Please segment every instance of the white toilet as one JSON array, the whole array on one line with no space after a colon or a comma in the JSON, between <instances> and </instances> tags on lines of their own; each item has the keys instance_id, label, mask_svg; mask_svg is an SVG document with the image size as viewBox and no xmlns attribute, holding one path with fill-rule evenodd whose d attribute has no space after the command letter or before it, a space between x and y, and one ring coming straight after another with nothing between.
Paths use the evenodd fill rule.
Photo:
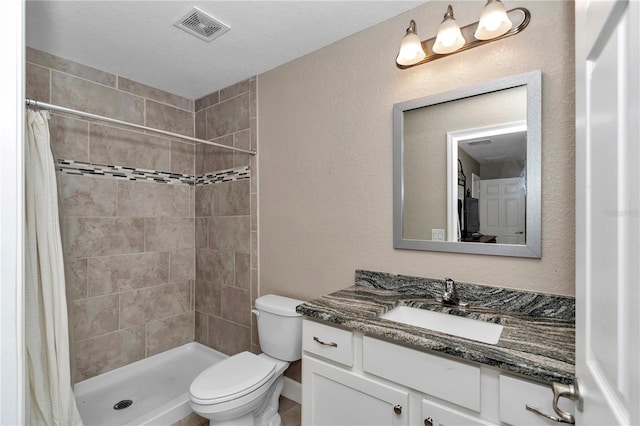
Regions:
<instances>
[{"instance_id":1,"label":"white toilet","mask_svg":"<svg viewBox=\"0 0 640 426\"><path fill-rule=\"evenodd\" d=\"M277 426L282 423L278 412L279 400L284 381L283 374L291 362L301 358L302 316L294 310L303 301L275 295L266 295L256 299L254 313L257 317L259 340L263 353L259 355L248 352L239 353L213 365L201 373L190 385L190 405L195 413L210 420L210 425L246 425Z\"/></svg>"}]
</instances>

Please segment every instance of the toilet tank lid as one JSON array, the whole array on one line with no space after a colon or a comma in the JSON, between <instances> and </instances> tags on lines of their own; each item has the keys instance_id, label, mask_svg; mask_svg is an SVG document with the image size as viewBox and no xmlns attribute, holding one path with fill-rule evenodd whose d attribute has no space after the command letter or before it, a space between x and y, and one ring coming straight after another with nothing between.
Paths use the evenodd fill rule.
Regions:
<instances>
[{"instance_id":1,"label":"toilet tank lid","mask_svg":"<svg viewBox=\"0 0 640 426\"><path fill-rule=\"evenodd\" d=\"M285 316L303 316L296 312L296 307L304 302L304 301L276 295L269 294L271 295L265 295L260 297L255 300L255 305L256 309L278 315Z\"/></svg>"}]
</instances>

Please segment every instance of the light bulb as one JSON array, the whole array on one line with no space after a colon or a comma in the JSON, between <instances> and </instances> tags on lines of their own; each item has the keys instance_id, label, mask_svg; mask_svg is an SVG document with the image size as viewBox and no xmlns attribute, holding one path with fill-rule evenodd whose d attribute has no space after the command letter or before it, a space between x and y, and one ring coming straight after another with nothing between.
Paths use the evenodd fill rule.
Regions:
<instances>
[{"instance_id":1,"label":"light bulb","mask_svg":"<svg viewBox=\"0 0 640 426\"><path fill-rule=\"evenodd\" d=\"M504 6L500 0L488 0L482 11L478 26L474 35L477 40L489 40L500 36L508 32L512 27L512 23L507 14Z\"/></svg>"},{"instance_id":2,"label":"light bulb","mask_svg":"<svg viewBox=\"0 0 640 426\"><path fill-rule=\"evenodd\" d=\"M413 65L423 60L426 56L426 55L422 47L421 41L417 34L415 21L411 20L409 28L407 29L406 34L401 43L400 50L396 60L397 64L402 65Z\"/></svg>"},{"instance_id":3,"label":"light bulb","mask_svg":"<svg viewBox=\"0 0 640 426\"><path fill-rule=\"evenodd\" d=\"M460 49L465 44L465 40L461 33L459 26L453 15L453 10L450 4L445 14L442 22L438 30L437 36L433 48L433 52L440 54L446 54L454 52Z\"/></svg>"}]
</instances>

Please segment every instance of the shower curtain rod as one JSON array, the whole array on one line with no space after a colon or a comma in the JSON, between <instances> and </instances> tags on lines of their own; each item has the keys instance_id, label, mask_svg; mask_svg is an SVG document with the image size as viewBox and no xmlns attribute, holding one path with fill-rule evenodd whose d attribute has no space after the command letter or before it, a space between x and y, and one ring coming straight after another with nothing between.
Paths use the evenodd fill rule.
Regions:
<instances>
[{"instance_id":1,"label":"shower curtain rod","mask_svg":"<svg viewBox=\"0 0 640 426\"><path fill-rule=\"evenodd\" d=\"M197 138L178 134L137 124L115 119L94 114L80 111L27 98L25 101L25 106L33 108L61 112L119 125L125 126L156 133L178 139L215 146L220 148L232 150L245 153L252 155L257 155L256 151L227 146L225 145Z\"/></svg>"}]
</instances>

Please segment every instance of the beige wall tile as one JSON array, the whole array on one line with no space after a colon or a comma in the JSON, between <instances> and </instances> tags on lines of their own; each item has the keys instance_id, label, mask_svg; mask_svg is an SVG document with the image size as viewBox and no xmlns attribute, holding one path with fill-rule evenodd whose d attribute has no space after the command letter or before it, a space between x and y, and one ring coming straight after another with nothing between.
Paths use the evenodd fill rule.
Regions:
<instances>
[{"instance_id":1,"label":"beige wall tile","mask_svg":"<svg viewBox=\"0 0 640 426\"><path fill-rule=\"evenodd\" d=\"M285 372L285 376L290 378L300 383L302 378L302 372L301 370L302 364L301 360L298 360L291 363L289 367Z\"/></svg>"},{"instance_id":2,"label":"beige wall tile","mask_svg":"<svg viewBox=\"0 0 640 426\"><path fill-rule=\"evenodd\" d=\"M207 139L211 139L230 134L250 127L249 107L250 93L245 93L213 106L207 110Z\"/></svg>"},{"instance_id":3,"label":"beige wall tile","mask_svg":"<svg viewBox=\"0 0 640 426\"><path fill-rule=\"evenodd\" d=\"M179 249L195 248L195 239L194 230L195 222L193 218L151 218L145 220L145 246L147 251L169 251Z\"/></svg>"},{"instance_id":4,"label":"beige wall tile","mask_svg":"<svg viewBox=\"0 0 640 426\"><path fill-rule=\"evenodd\" d=\"M215 185L219 187L219 210L218 214L224 216L250 215L250 184L249 180L242 180L238 181L224 182Z\"/></svg>"},{"instance_id":5,"label":"beige wall tile","mask_svg":"<svg viewBox=\"0 0 640 426\"><path fill-rule=\"evenodd\" d=\"M222 250L236 251L246 253L250 253L250 216L222 216L210 218L208 223L209 233L209 247Z\"/></svg>"},{"instance_id":6,"label":"beige wall tile","mask_svg":"<svg viewBox=\"0 0 640 426\"><path fill-rule=\"evenodd\" d=\"M114 218L78 218L72 217L64 219L63 235L63 246L67 255L73 258L78 258L90 256L101 256L142 252L144 248L144 219Z\"/></svg>"},{"instance_id":7,"label":"beige wall tile","mask_svg":"<svg viewBox=\"0 0 640 426\"><path fill-rule=\"evenodd\" d=\"M226 251L197 249L196 254L196 275L197 279L213 282L219 285L226 286L231 286L234 282L234 252Z\"/></svg>"},{"instance_id":8,"label":"beige wall tile","mask_svg":"<svg viewBox=\"0 0 640 426\"><path fill-rule=\"evenodd\" d=\"M189 311L189 305L190 301L186 300L183 288L177 285L172 284L168 285L163 285L135 290L129 292L119 293L120 299L120 328L127 328L143 324L150 321Z\"/></svg>"},{"instance_id":9,"label":"beige wall tile","mask_svg":"<svg viewBox=\"0 0 640 426\"><path fill-rule=\"evenodd\" d=\"M247 150L251 150L251 133L250 129L246 129L233 134L234 142L234 147ZM245 153L239 152L233 152L234 163L234 167L244 167L250 165L251 155Z\"/></svg>"},{"instance_id":10,"label":"beige wall tile","mask_svg":"<svg viewBox=\"0 0 640 426\"><path fill-rule=\"evenodd\" d=\"M251 230L253 231L257 231L258 225L257 217L258 207L258 201L257 194L253 193L250 195L251 211Z\"/></svg>"},{"instance_id":11,"label":"beige wall tile","mask_svg":"<svg viewBox=\"0 0 640 426\"><path fill-rule=\"evenodd\" d=\"M221 298L221 317L239 324L249 327L251 326L251 308L250 291L234 287L225 287L227 286L221 288L220 292Z\"/></svg>"},{"instance_id":12,"label":"beige wall tile","mask_svg":"<svg viewBox=\"0 0 640 426\"><path fill-rule=\"evenodd\" d=\"M216 213L216 205L218 202L218 193L220 184L213 184L203 185L195 187L195 217L205 217L214 216Z\"/></svg>"},{"instance_id":13,"label":"beige wall tile","mask_svg":"<svg viewBox=\"0 0 640 426\"><path fill-rule=\"evenodd\" d=\"M196 280L195 287L195 311L209 315L220 315L220 286L212 282Z\"/></svg>"},{"instance_id":14,"label":"beige wall tile","mask_svg":"<svg viewBox=\"0 0 640 426\"><path fill-rule=\"evenodd\" d=\"M195 145L193 144L180 142L173 140L171 142L171 165L170 170L172 173L187 174L191 175L195 174Z\"/></svg>"},{"instance_id":15,"label":"beige wall tile","mask_svg":"<svg viewBox=\"0 0 640 426\"><path fill-rule=\"evenodd\" d=\"M87 273L89 285L89 295L94 296L119 292L160 285L169 283L169 252L156 252L152 253L142 253L123 255L87 258Z\"/></svg>"},{"instance_id":16,"label":"beige wall tile","mask_svg":"<svg viewBox=\"0 0 640 426\"><path fill-rule=\"evenodd\" d=\"M250 333L251 334L250 328L227 321L221 318L211 316L209 319L209 343L211 347L228 355L232 355L243 351L247 351L251 349Z\"/></svg>"},{"instance_id":17,"label":"beige wall tile","mask_svg":"<svg viewBox=\"0 0 640 426\"><path fill-rule=\"evenodd\" d=\"M27 63L25 69L26 84L25 91L25 97L48 103L50 100L50 70L30 63Z\"/></svg>"},{"instance_id":18,"label":"beige wall tile","mask_svg":"<svg viewBox=\"0 0 640 426\"><path fill-rule=\"evenodd\" d=\"M205 345L208 345L208 316L201 312L195 311L195 325L194 336L194 340Z\"/></svg>"},{"instance_id":19,"label":"beige wall tile","mask_svg":"<svg viewBox=\"0 0 640 426\"><path fill-rule=\"evenodd\" d=\"M87 285L87 259L74 259L65 257L65 277L67 294L66 295L69 301L73 301L87 297L88 292Z\"/></svg>"},{"instance_id":20,"label":"beige wall tile","mask_svg":"<svg viewBox=\"0 0 640 426\"><path fill-rule=\"evenodd\" d=\"M77 300L72 302L72 319L74 335L76 341L82 340L110 332L118 329L118 295L110 295L108 296L96 297Z\"/></svg>"},{"instance_id":21,"label":"beige wall tile","mask_svg":"<svg viewBox=\"0 0 640 426\"><path fill-rule=\"evenodd\" d=\"M250 164L251 176L250 180L251 182L251 186L250 190L251 194L255 194L258 192L257 189L258 176L257 169L257 156L253 156L250 160Z\"/></svg>"},{"instance_id":22,"label":"beige wall tile","mask_svg":"<svg viewBox=\"0 0 640 426\"><path fill-rule=\"evenodd\" d=\"M235 266L235 276L234 285L237 287L249 290L251 287L251 276L250 255L245 253L234 252Z\"/></svg>"},{"instance_id":23,"label":"beige wall tile","mask_svg":"<svg viewBox=\"0 0 640 426\"><path fill-rule=\"evenodd\" d=\"M117 182L115 179L91 177L84 175L71 175L64 173L60 173L58 183L61 187L62 205L64 216L115 216L117 204Z\"/></svg>"},{"instance_id":24,"label":"beige wall tile","mask_svg":"<svg viewBox=\"0 0 640 426\"><path fill-rule=\"evenodd\" d=\"M142 181L138 182L121 180L117 182L118 186L118 216L123 217L189 217L189 186L176 184L166 184Z\"/></svg>"},{"instance_id":25,"label":"beige wall tile","mask_svg":"<svg viewBox=\"0 0 640 426\"><path fill-rule=\"evenodd\" d=\"M198 111L195 115L195 137L201 139L206 139L206 111L204 110L202 111Z\"/></svg>"},{"instance_id":26,"label":"beige wall tile","mask_svg":"<svg viewBox=\"0 0 640 426\"><path fill-rule=\"evenodd\" d=\"M190 186L190 193L189 191L190 197L190 212L189 216L193 218L195 217L196 195L195 197L195 188L194 186Z\"/></svg>"},{"instance_id":27,"label":"beige wall tile","mask_svg":"<svg viewBox=\"0 0 640 426\"><path fill-rule=\"evenodd\" d=\"M195 244L196 248L208 248L208 219L203 217L204 218L195 217Z\"/></svg>"},{"instance_id":28,"label":"beige wall tile","mask_svg":"<svg viewBox=\"0 0 640 426\"><path fill-rule=\"evenodd\" d=\"M75 347L76 360L75 364L76 368L76 372L75 376L77 381L81 381L86 379L136 361L145 357L145 326L135 328L113 332L93 338L76 342Z\"/></svg>"},{"instance_id":29,"label":"beige wall tile","mask_svg":"<svg viewBox=\"0 0 640 426\"><path fill-rule=\"evenodd\" d=\"M188 111L193 111L193 101L171 93L125 78L121 76L118 76L117 85L118 89L163 103Z\"/></svg>"},{"instance_id":30,"label":"beige wall tile","mask_svg":"<svg viewBox=\"0 0 640 426\"><path fill-rule=\"evenodd\" d=\"M55 104L83 111L138 124L144 124L144 102L143 98L108 87L75 77L71 75L52 71L52 94L51 101Z\"/></svg>"},{"instance_id":31,"label":"beige wall tile","mask_svg":"<svg viewBox=\"0 0 640 426\"><path fill-rule=\"evenodd\" d=\"M81 78L105 85L115 87L116 83L116 76L112 74L71 61L28 47L26 49L26 61L34 63L41 66L74 75Z\"/></svg>"},{"instance_id":32,"label":"beige wall tile","mask_svg":"<svg viewBox=\"0 0 640 426\"><path fill-rule=\"evenodd\" d=\"M195 265L195 249L185 249L183 250L178 250L170 252L170 281L175 283L192 280L196 280Z\"/></svg>"},{"instance_id":33,"label":"beige wall tile","mask_svg":"<svg viewBox=\"0 0 640 426\"><path fill-rule=\"evenodd\" d=\"M252 77L250 80L250 118L253 118L252 119L257 117L257 87L258 81L257 77Z\"/></svg>"},{"instance_id":34,"label":"beige wall tile","mask_svg":"<svg viewBox=\"0 0 640 426\"><path fill-rule=\"evenodd\" d=\"M194 117L192 112L187 111L146 99L146 126L171 132L193 137L194 135Z\"/></svg>"},{"instance_id":35,"label":"beige wall tile","mask_svg":"<svg viewBox=\"0 0 640 426\"><path fill-rule=\"evenodd\" d=\"M148 357L159 353L182 345L190 342L194 340L194 312L187 312L155 321L147 323L146 336L146 353Z\"/></svg>"},{"instance_id":36,"label":"beige wall tile","mask_svg":"<svg viewBox=\"0 0 640 426\"><path fill-rule=\"evenodd\" d=\"M52 113L49 123L51 149L55 158L85 162L89 162L89 126L88 122L61 116Z\"/></svg>"},{"instance_id":37,"label":"beige wall tile","mask_svg":"<svg viewBox=\"0 0 640 426\"><path fill-rule=\"evenodd\" d=\"M195 111L200 111L213 105L217 104L220 100L219 91L217 91L212 93L201 98L195 100Z\"/></svg>"},{"instance_id":38,"label":"beige wall tile","mask_svg":"<svg viewBox=\"0 0 640 426\"><path fill-rule=\"evenodd\" d=\"M160 171L170 171L170 143L169 139L142 133L125 130L118 128L96 124L90 124L90 161L96 163L135 167Z\"/></svg>"},{"instance_id":39,"label":"beige wall tile","mask_svg":"<svg viewBox=\"0 0 640 426\"><path fill-rule=\"evenodd\" d=\"M253 150L257 150L258 141L257 138L257 119L255 118L251 118L250 121L251 141L251 149ZM252 158L256 158L254 155Z\"/></svg>"},{"instance_id":40,"label":"beige wall tile","mask_svg":"<svg viewBox=\"0 0 640 426\"><path fill-rule=\"evenodd\" d=\"M242 81L235 84L226 88L220 90L220 101L224 101L236 96L245 92L250 92L250 80L248 79L243 81Z\"/></svg>"},{"instance_id":41,"label":"beige wall tile","mask_svg":"<svg viewBox=\"0 0 640 426\"><path fill-rule=\"evenodd\" d=\"M218 171L233 168L233 151L228 150L210 145L202 145L201 159L196 160L199 162L199 172L197 168L196 173L199 174ZM233 135L228 135L212 140L216 143L228 146L233 146Z\"/></svg>"}]
</instances>

